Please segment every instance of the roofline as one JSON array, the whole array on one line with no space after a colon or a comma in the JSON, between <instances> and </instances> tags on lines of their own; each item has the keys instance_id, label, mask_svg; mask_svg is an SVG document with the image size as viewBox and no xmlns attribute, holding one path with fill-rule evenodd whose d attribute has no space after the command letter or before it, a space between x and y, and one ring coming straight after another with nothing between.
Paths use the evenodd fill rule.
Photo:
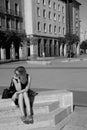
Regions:
<instances>
[{"instance_id":1,"label":"roofline","mask_svg":"<svg viewBox=\"0 0 87 130\"><path fill-rule=\"evenodd\" d=\"M79 3L79 6L83 5L79 2L75 0L73 1L76 2L78 5Z\"/></svg>"},{"instance_id":2,"label":"roofline","mask_svg":"<svg viewBox=\"0 0 87 130\"><path fill-rule=\"evenodd\" d=\"M68 2L76 2L79 6L82 5L81 3L76 0L68 0ZM67 3L67 0L60 0L62 1L66 3Z\"/></svg>"}]
</instances>

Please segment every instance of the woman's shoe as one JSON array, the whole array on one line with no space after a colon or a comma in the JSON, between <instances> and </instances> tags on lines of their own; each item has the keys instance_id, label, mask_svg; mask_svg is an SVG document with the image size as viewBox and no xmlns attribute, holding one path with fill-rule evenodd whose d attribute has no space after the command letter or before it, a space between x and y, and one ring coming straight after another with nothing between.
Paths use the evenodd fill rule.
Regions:
<instances>
[{"instance_id":1,"label":"woman's shoe","mask_svg":"<svg viewBox=\"0 0 87 130\"><path fill-rule=\"evenodd\" d=\"M33 124L33 117L30 115L29 114L26 118L27 121L29 121L29 123Z\"/></svg>"},{"instance_id":2,"label":"woman's shoe","mask_svg":"<svg viewBox=\"0 0 87 130\"><path fill-rule=\"evenodd\" d=\"M25 116L21 116L21 120L24 122L26 118Z\"/></svg>"}]
</instances>

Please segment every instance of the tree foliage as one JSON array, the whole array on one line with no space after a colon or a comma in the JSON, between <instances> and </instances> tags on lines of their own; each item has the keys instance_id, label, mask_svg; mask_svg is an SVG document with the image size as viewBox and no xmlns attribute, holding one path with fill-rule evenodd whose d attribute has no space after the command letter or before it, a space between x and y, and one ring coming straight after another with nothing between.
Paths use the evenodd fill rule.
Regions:
<instances>
[{"instance_id":1,"label":"tree foliage","mask_svg":"<svg viewBox=\"0 0 87 130\"><path fill-rule=\"evenodd\" d=\"M82 42L80 46L80 48L84 50L85 52L87 48L87 40L86 40Z\"/></svg>"},{"instance_id":2,"label":"tree foliage","mask_svg":"<svg viewBox=\"0 0 87 130\"><path fill-rule=\"evenodd\" d=\"M17 48L20 44L22 40L23 42L23 40L25 36L25 34L21 34L11 31L4 31L6 32L0 31L0 48L2 46L4 48L8 48L8 46L11 46L12 42Z\"/></svg>"},{"instance_id":3,"label":"tree foliage","mask_svg":"<svg viewBox=\"0 0 87 130\"><path fill-rule=\"evenodd\" d=\"M62 44L60 43L65 44L65 38L63 37L58 37L58 43L60 44Z\"/></svg>"},{"instance_id":4,"label":"tree foliage","mask_svg":"<svg viewBox=\"0 0 87 130\"><path fill-rule=\"evenodd\" d=\"M66 42L68 42L72 44L74 44L79 41L79 37L75 34L73 34L67 33L65 36Z\"/></svg>"},{"instance_id":5,"label":"tree foliage","mask_svg":"<svg viewBox=\"0 0 87 130\"><path fill-rule=\"evenodd\" d=\"M6 37L7 39L6 34L4 31L0 31L0 47L3 47L6 41Z\"/></svg>"},{"instance_id":6,"label":"tree foliage","mask_svg":"<svg viewBox=\"0 0 87 130\"><path fill-rule=\"evenodd\" d=\"M33 45L37 45L38 41L38 38L31 36L33 37L30 37L27 39L28 43L32 45L33 43Z\"/></svg>"}]
</instances>

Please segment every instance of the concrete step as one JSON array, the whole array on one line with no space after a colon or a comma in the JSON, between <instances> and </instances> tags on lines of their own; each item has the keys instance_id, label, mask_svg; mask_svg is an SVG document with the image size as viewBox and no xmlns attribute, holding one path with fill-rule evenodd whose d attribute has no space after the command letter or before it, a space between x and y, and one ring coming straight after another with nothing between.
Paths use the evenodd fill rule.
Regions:
<instances>
[{"instance_id":1,"label":"concrete step","mask_svg":"<svg viewBox=\"0 0 87 130\"><path fill-rule=\"evenodd\" d=\"M59 102L57 101L53 102L43 103L34 103L33 109L34 115L41 114L46 114L53 111L57 108L59 108ZM12 117L17 116L21 116L21 113L19 107L14 106L16 107L12 106L10 107L5 107L1 108L0 106L0 117L7 117L11 116Z\"/></svg>"},{"instance_id":2,"label":"concrete step","mask_svg":"<svg viewBox=\"0 0 87 130\"><path fill-rule=\"evenodd\" d=\"M59 129L63 127L69 120L69 116L72 112L71 107L66 107L64 108L58 108L50 113L41 115L34 115L34 123L32 124L27 125L22 122L20 118L20 116L10 117L0 117L0 130L13 130L11 129L16 130L27 130L34 129L39 128L37 129L42 128L52 128L57 127L55 126L59 124Z\"/></svg>"},{"instance_id":3,"label":"concrete step","mask_svg":"<svg viewBox=\"0 0 87 130\"><path fill-rule=\"evenodd\" d=\"M50 102L59 101L60 107L64 107L71 106L73 112L73 93L65 90L52 90L54 91L50 91L40 92L35 98L34 103L39 103L37 104L41 103L45 103ZM0 109L4 107L4 108L7 107L5 108L9 107L14 106L11 100L12 99L0 99Z\"/></svg>"}]
</instances>

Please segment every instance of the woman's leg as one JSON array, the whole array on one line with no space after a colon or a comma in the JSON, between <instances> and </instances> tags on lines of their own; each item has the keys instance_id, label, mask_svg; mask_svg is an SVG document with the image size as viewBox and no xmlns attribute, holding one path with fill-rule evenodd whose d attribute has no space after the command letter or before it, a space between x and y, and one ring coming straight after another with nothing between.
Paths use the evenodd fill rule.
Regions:
<instances>
[{"instance_id":1,"label":"woman's leg","mask_svg":"<svg viewBox=\"0 0 87 130\"><path fill-rule=\"evenodd\" d=\"M27 116L30 115L30 103L29 98L27 92L24 92L23 95L26 107L27 111Z\"/></svg>"},{"instance_id":2,"label":"woman's leg","mask_svg":"<svg viewBox=\"0 0 87 130\"><path fill-rule=\"evenodd\" d=\"M23 98L23 94L21 93L20 95L19 93L18 102L21 112L22 116L25 116L24 109L24 105Z\"/></svg>"}]
</instances>

